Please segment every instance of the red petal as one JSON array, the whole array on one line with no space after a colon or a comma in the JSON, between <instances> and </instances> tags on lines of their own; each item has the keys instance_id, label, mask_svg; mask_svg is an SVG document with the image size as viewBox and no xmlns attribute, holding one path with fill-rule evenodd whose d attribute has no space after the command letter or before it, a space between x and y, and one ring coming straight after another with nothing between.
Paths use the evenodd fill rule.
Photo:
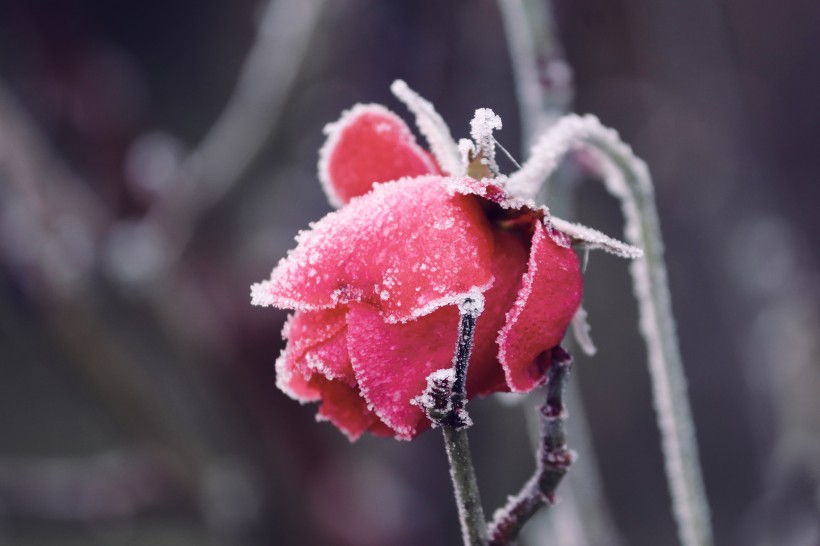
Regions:
<instances>
[{"instance_id":1,"label":"red petal","mask_svg":"<svg viewBox=\"0 0 820 546\"><path fill-rule=\"evenodd\" d=\"M580 303L582 291L582 280L577 256L572 249L559 246L547 233L541 221L534 223L535 227L527 270L514 305L507 314L506 323L498 336L499 356L510 389L515 392L527 392L542 383L545 379L542 360L538 358L540 354L558 344Z\"/></svg>"},{"instance_id":2,"label":"red petal","mask_svg":"<svg viewBox=\"0 0 820 546\"><path fill-rule=\"evenodd\" d=\"M274 269L270 280L252 287L253 303L305 310L325 309L349 302L365 302L379 309L385 319L392 322L406 320L429 313L437 308L455 301L475 288L487 289L491 282L492 232L476 197L460 195L450 196L442 189L440 177L422 177L383 184L313 225L313 229L297 236L298 246Z\"/></svg>"},{"instance_id":3,"label":"red petal","mask_svg":"<svg viewBox=\"0 0 820 546\"><path fill-rule=\"evenodd\" d=\"M457 336L458 310L456 306L447 306L417 320L399 324L387 324L377 310L367 305L353 304L348 314L348 345L352 363L363 396L381 420L396 431L397 438L410 439L426 427L427 416L410 401L423 393L426 386L426 378L433 371L451 366Z\"/></svg>"},{"instance_id":4,"label":"red petal","mask_svg":"<svg viewBox=\"0 0 820 546\"><path fill-rule=\"evenodd\" d=\"M470 397L484 395L495 392L508 390L503 372L498 360L498 346L495 340L506 321L505 313L513 306L522 277L527 270L528 252L525 244L518 235L510 231L496 230L492 269L495 280L492 287L485 293L485 311L477 318L474 346L467 377L467 392Z\"/></svg>"},{"instance_id":5,"label":"red petal","mask_svg":"<svg viewBox=\"0 0 820 546\"><path fill-rule=\"evenodd\" d=\"M346 307L339 306L335 308L318 311L303 311L297 312L289 317L283 329L283 336L289 343L289 349L293 354L294 359L302 357L307 350L320 344L330 339L346 328Z\"/></svg>"},{"instance_id":6,"label":"red petal","mask_svg":"<svg viewBox=\"0 0 820 546\"><path fill-rule=\"evenodd\" d=\"M319 400L320 394L312 379L323 375L329 379L338 379L354 385L355 380L347 352L346 341L346 323L345 316L346 308L341 308L311 312L298 312L288 318L283 329L283 337L289 342L276 363L277 385L284 392L302 403Z\"/></svg>"},{"instance_id":7,"label":"red petal","mask_svg":"<svg viewBox=\"0 0 820 546\"><path fill-rule=\"evenodd\" d=\"M317 414L317 420L326 420L331 422L343 432L352 441L358 439L362 433L379 422L374 413L368 409L367 404L356 388L337 381L323 381L320 387L322 395L322 402Z\"/></svg>"},{"instance_id":8,"label":"red petal","mask_svg":"<svg viewBox=\"0 0 820 546\"><path fill-rule=\"evenodd\" d=\"M276 375L276 384L278 388L287 395L303 404L309 402L318 401L320 398L320 392L316 386L312 384L302 371L296 369L296 362L291 353L288 346L282 352L277 360L275 365Z\"/></svg>"},{"instance_id":9,"label":"red petal","mask_svg":"<svg viewBox=\"0 0 820 546\"><path fill-rule=\"evenodd\" d=\"M351 386L355 386L356 382L354 373L351 365L347 347L347 333L345 328L329 340L307 351L304 356L304 361L307 367L311 372L320 374L328 379L341 381Z\"/></svg>"},{"instance_id":10,"label":"red petal","mask_svg":"<svg viewBox=\"0 0 820 546\"><path fill-rule=\"evenodd\" d=\"M438 168L427 152L417 144L414 136L403 120L383 106L372 104L364 105L360 104L345 112L339 120L325 127L328 138L320 152L319 177L331 203L340 207L352 198L369 192L375 182L386 182L401 178L438 173Z\"/></svg>"}]
</instances>

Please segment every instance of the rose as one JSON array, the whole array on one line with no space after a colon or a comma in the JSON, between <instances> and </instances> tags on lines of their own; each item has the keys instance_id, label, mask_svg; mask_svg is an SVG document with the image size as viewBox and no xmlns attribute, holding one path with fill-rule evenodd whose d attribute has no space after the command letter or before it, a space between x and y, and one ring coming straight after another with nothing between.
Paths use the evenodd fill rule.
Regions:
<instances>
[{"instance_id":1,"label":"rose","mask_svg":"<svg viewBox=\"0 0 820 546\"><path fill-rule=\"evenodd\" d=\"M274 269L269 280L252 286L253 303L295 310L282 331L288 342L276 364L278 387L300 402L321 401L316 419L331 421L353 440L365 431L409 440L429 425L426 416L412 401L424 390L429 373L450 366L456 342L459 317L457 303L477 291L484 295L485 309L478 319L467 381L468 397L503 391L526 392L543 383L551 349L559 343L581 302L582 282L578 259L566 235L554 228L547 210L513 199L494 179L443 175L437 160L419 146L402 119L380 105L357 105L325 130L330 135L320 154L320 178L331 202L340 207L297 236L297 245ZM472 166L483 167L479 156Z\"/></svg>"}]
</instances>

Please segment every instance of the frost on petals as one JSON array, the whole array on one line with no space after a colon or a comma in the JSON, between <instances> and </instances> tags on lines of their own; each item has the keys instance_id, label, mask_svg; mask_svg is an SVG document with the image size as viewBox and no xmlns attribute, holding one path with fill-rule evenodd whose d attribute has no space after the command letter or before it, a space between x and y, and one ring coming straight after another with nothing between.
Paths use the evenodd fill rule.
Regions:
<instances>
[{"instance_id":1,"label":"frost on petals","mask_svg":"<svg viewBox=\"0 0 820 546\"><path fill-rule=\"evenodd\" d=\"M449 195L443 190L440 177L420 177L377 185L368 195L354 199L342 209L328 215L297 237L298 245L275 268L269 281L253 286L254 304L301 310L320 310L352 302L368 303L380 311L384 320L391 322L406 321L431 312L476 288L486 290L492 282L491 261L493 247L491 227L478 201L469 196Z\"/></svg>"},{"instance_id":2,"label":"frost on petals","mask_svg":"<svg viewBox=\"0 0 820 546\"><path fill-rule=\"evenodd\" d=\"M541 222L536 222L531 246L527 271L523 277L517 298L512 308L507 314L505 326L498 335L499 360L504 370L508 385L513 392L526 392L545 381L544 367L550 363L539 358L544 351L558 345L581 300L582 288L578 258L572 249L560 246L547 234L547 230Z\"/></svg>"},{"instance_id":3,"label":"frost on petals","mask_svg":"<svg viewBox=\"0 0 820 546\"><path fill-rule=\"evenodd\" d=\"M326 143L320 151L319 178L331 204L338 207L346 204L351 198L366 194L376 182L386 182L401 178L438 173L438 168L428 153L417 144L414 136L403 120L383 106L374 104L359 104L344 113L338 121L325 127L325 132L328 136Z\"/></svg>"},{"instance_id":4,"label":"frost on petals","mask_svg":"<svg viewBox=\"0 0 820 546\"><path fill-rule=\"evenodd\" d=\"M429 422L421 409L411 402L425 390L428 375L451 361L457 338L458 310L455 305L447 306L414 321L400 324L387 324L373 307L361 304L352 304L348 314L348 343L351 360L363 397L379 418L394 430L398 438L409 439L428 426Z\"/></svg>"}]
</instances>

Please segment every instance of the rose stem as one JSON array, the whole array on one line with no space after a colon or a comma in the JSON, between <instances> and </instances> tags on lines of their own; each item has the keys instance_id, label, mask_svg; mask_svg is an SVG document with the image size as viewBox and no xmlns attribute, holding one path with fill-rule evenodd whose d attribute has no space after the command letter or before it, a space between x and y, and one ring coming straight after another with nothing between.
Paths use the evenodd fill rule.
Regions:
<instances>
[{"instance_id":1,"label":"rose stem","mask_svg":"<svg viewBox=\"0 0 820 546\"><path fill-rule=\"evenodd\" d=\"M676 331L663 252L663 241L654 196L654 189L647 165L635 155L614 130L606 128L595 117L568 115L559 120L533 147L531 159L516 173L509 177L507 187L515 189L521 197L533 196L542 182L554 172L563 156L575 150L584 148L598 164L596 171L609 193L620 200L625 222L625 239L631 244L643 250L644 256L631 262L630 269L640 317L639 328L646 344L656 417L661 436L661 444L679 538L682 546L710 546L713 542L710 520L710 512L699 462L696 438Z\"/></svg>"},{"instance_id":2,"label":"rose stem","mask_svg":"<svg viewBox=\"0 0 820 546\"><path fill-rule=\"evenodd\" d=\"M468 442L467 429L471 423L464 409L466 397L466 374L473 343L476 319L481 306L477 309L475 299L467 297L460 307L460 319L457 345L453 362L455 377L452 386L450 412L441 422L446 451L448 457L458 510L462 533L465 546L482 546L487 544L486 523Z\"/></svg>"},{"instance_id":3,"label":"rose stem","mask_svg":"<svg viewBox=\"0 0 820 546\"><path fill-rule=\"evenodd\" d=\"M546 401L540 409L541 421L541 440L534 474L517 495L510 498L506 506L496 511L488 532L491 545L502 545L511 544L516 538L527 521L543 506L554 503L556 490L574 459L574 453L566 448L566 442L564 392L572 361L571 355L560 347L555 347L548 357L552 359L547 378Z\"/></svg>"}]
</instances>

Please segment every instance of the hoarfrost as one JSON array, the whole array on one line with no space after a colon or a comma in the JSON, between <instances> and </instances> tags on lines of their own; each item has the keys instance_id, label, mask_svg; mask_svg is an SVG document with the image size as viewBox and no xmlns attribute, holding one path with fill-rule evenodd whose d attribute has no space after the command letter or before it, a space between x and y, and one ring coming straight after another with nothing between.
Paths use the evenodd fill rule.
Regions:
<instances>
[{"instance_id":1,"label":"hoarfrost","mask_svg":"<svg viewBox=\"0 0 820 546\"><path fill-rule=\"evenodd\" d=\"M493 131L502 129L502 119L489 108L480 108L475 111L474 116L470 123L471 129L471 136L477 148L477 151L483 156L484 162L493 174L498 174L498 167L495 158L495 140L493 136Z\"/></svg>"},{"instance_id":2,"label":"hoarfrost","mask_svg":"<svg viewBox=\"0 0 820 546\"><path fill-rule=\"evenodd\" d=\"M445 368L434 371L427 376L427 385L423 393L419 396L412 399L411 404L416 405L425 410L434 410L438 409L446 412L451 409L451 400L449 396L446 397L447 403L447 408L437 408L438 401L433 393L437 391L445 390L449 391L456 380L455 370L452 368Z\"/></svg>"},{"instance_id":3,"label":"hoarfrost","mask_svg":"<svg viewBox=\"0 0 820 546\"><path fill-rule=\"evenodd\" d=\"M482 293L476 289L473 289L458 305L459 310L462 315L469 315L476 319L484 310L485 304L485 299Z\"/></svg>"},{"instance_id":4,"label":"hoarfrost","mask_svg":"<svg viewBox=\"0 0 820 546\"><path fill-rule=\"evenodd\" d=\"M461 170L457 173L452 173L455 175L462 175L467 172L467 169L472 157L476 155L476 148L474 144L470 139L463 138L459 140L457 145L460 158L460 164Z\"/></svg>"},{"instance_id":5,"label":"hoarfrost","mask_svg":"<svg viewBox=\"0 0 820 546\"><path fill-rule=\"evenodd\" d=\"M591 328L587 320L588 314L583 307L579 307L572 319L571 326L574 338L585 355L592 356L598 352L590 334Z\"/></svg>"},{"instance_id":6,"label":"hoarfrost","mask_svg":"<svg viewBox=\"0 0 820 546\"><path fill-rule=\"evenodd\" d=\"M591 249L599 249L623 258L634 259L639 258L643 256L643 251L639 248L617 240L606 235L599 231L581 224L573 223L556 217L552 217L551 222L554 227L570 237L574 242L579 243L586 248Z\"/></svg>"}]
</instances>

